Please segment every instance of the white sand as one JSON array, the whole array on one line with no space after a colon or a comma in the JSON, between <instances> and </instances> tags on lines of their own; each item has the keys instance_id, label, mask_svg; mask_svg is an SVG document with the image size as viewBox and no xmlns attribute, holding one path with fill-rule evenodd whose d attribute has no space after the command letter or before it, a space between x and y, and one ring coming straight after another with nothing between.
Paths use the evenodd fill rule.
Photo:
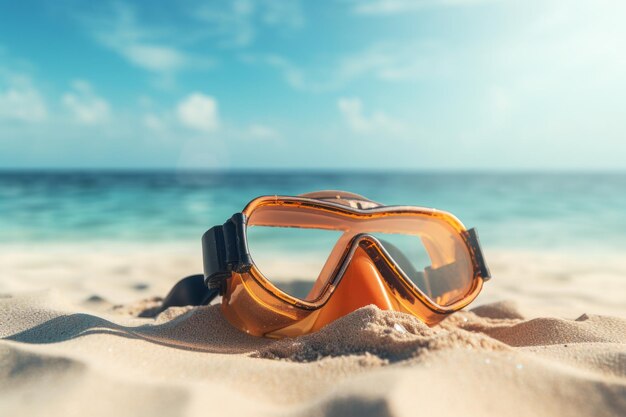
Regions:
<instances>
[{"instance_id":1,"label":"white sand","mask_svg":"<svg viewBox=\"0 0 626 417\"><path fill-rule=\"evenodd\" d=\"M527 252L487 252L495 279L487 284L470 311L459 312L431 330L410 316L366 307L332 324L316 334L279 341L251 337L236 330L223 319L217 306L171 309L154 319L139 319L132 315L158 302L150 298L165 294L178 277L201 270L197 247L93 245L67 246L2 247L0 260L0 415L93 416L181 415L286 416L409 416L416 415L459 416L509 415L626 416L626 262L614 255L543 254Z\"/></svg>"}]
</instances>

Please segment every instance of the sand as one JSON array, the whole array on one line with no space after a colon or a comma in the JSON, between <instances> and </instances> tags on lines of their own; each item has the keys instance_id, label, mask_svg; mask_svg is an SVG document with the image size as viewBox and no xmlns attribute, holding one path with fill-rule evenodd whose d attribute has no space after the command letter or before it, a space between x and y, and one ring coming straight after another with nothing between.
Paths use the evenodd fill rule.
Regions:
<instances>
[{"instance_id":1,"label":"sand","mask_svg":"<svg viewBox=\"0 0 626 417\"><path fill-rule=\"evenodd\" d=\"M626 415L626 263L616 255L501 251L488 252L494 278L473 305L430 329L409 315L364 307L313 334L292 339L270 340L249 336L231 327L223 318L217 305L192 308L172 308L155 318L137 318L138 313L155 305L178 277L200 270L197 249L183 245L91 245L66 245L3 248L0 253L0 415L93 416L166 416L199 415L261 416L411 416L416 415L463 416L619 416Z\"/></svg>"}]
</instances>

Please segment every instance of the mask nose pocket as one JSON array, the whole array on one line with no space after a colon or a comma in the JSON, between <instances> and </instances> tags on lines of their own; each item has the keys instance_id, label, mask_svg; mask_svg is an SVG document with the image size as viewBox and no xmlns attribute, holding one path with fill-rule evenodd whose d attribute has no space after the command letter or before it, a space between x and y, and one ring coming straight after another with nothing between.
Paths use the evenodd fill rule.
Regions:
<instances>
[{"instance_id":1,"label":"mask nose pocket","mask_svg":"<svg viewBox=\"0 0 626 417\"><path fill-rule=\"evenodd\" d=\"M321 310L313 330L317 330L327 324L359 308L372 304L383 310L397 310L396 304L390 297L384 280L371 257L359 246L354 253L344 274L327 303Z\"/></svg>"}]
</instances>

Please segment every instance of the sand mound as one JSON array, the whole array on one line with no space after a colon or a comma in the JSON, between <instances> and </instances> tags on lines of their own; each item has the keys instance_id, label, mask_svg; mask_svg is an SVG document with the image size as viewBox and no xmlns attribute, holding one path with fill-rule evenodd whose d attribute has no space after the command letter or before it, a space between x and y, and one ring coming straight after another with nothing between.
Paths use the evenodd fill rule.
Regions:
<instances>
[{"instance_id":1,"label":"sand mound","mask_svg":"<svg viewBox=\"0 0 626 417\"><path fill-rule=\"evenodd\" d=\"M497 306L488 306L493 313L492 317L485 315L484 309L479 310L482 316L476 316L476 312L468 313L462 312L451 317L442 323L442 327L458 327L469 331L482 333L492 338L514 347L600 342L626 344L626 319L614 317L584 315L575 320L570 320L558 318L539 318L528 320L494 318L501 317L498 310L493 308L502 306L502 302Z\"/></svg>"},{"instance_id":2,"label":"sand mound","mask_svg":"<svg viewBox=\"0 0 626 417\"><path fill-rule=\"evenodd\" d=\"M506 346L483 335L469 332L461 329L430 328L414 317L406 314L380 310L374 306L369 306L360 309L330 324L318 332L312 334L290 339L285 339L272 343L253 355L257 357L307 362L327 357L370 354L391 362L395 362L418 356L435 350L459 348L468 349L505 350Z\"/></svg>"}]
</instances>

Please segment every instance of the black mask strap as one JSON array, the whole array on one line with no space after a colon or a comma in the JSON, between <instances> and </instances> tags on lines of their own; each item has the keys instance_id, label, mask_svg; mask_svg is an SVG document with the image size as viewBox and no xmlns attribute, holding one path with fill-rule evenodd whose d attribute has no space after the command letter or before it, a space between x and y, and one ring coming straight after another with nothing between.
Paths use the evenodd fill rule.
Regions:
<instances>
[{"instance_id":1,"label":"black mask strap","mask_svg":"<svg viewBox=\"0 0 626 417\"><path fill-rule=\"evenodd\" d=\"M181 306L186 306L190 305L195 306L208 304L219 295L219 288L209 289L205 284L203 274L189 276L179 281L170 291L163 301L162 305L159 312L163 311L170 307Z\"/></svg>"}]
</instances>

